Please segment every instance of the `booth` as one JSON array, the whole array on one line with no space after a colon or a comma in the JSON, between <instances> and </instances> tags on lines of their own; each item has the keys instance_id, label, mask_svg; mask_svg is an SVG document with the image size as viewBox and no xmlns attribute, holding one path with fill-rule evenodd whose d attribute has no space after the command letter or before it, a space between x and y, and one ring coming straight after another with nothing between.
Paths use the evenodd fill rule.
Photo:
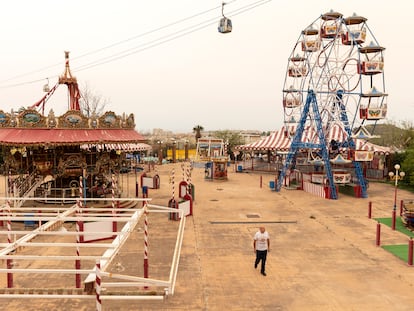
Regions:
<instances>
[{"instance_id":1,"label":"booth","mask_svg":"<svg viewBox=\"0 0 414 311\"><path fill-rule=\"evenodd\" d=\"M219 157L215 158L212 158L211 161L207 162L205 165L205 179L208 180L227 180L227 166L228 160L227 162L227 157Z\"/></svg>"},{"instance_id":2,"label":"booth","mask_svg":"<svg viewBox=\"0 0 414 311\"><path fill-rule=\"evenodd\" d=\"M145 173L145 172L140 176L141 182L141 188L146 187L150 189L159 189L160 187L160 178L158 174L153 175L155 176L150 176Z\"/></svg>"}]
</instances>

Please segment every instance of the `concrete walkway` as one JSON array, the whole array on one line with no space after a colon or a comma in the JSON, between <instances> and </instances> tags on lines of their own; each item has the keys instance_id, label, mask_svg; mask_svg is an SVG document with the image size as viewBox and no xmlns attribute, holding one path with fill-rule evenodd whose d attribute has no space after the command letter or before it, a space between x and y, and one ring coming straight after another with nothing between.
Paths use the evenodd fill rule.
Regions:
<instances>
[{"instance_id":1,"label":"concrete walkway","mask_svg":"<svg viewBox=\"0 0 414 311\"><path fill-rule=\"evenodd\" d=\"M204 181L204 169L194 169L192 177L195 189L194 215L187 220L175 294L160 302L138 301L103 301L103 310L318 310L412 310L414 306L414 269L396 257L375 245L376 221L367 217L368 202L372 201L374 217L391 217L394 189L387 184L370 183L369 199L358 199L342 195L335 201L318 198L302 191L282 189L279 193L270 191L268 185L275 176L263 175L263 187L260 189L260 174L237 173L230 167L228 181ZM177 222L168 220L166 216L150 214L150 277L168 278L171 254L176 235ZM0 304L8 310L94 310L94 301L55 300L11 301L0 300ZM268 256L266 277L262 276L259 269L254 269L253 235L263 223L271 236L271 250ZM142 275L142 239L138 237L128 242L118 258L127 269L135 269L138 275ZM148 190L154 204L166 205L171 195L170 173L173 165L165 165L157 168L161 178L161 189ZM382 225L382 244L407 244L407 237ZM176 186L182 177L180 165L175 164ZM413 194L398 190L399 199L414 198Z\"/></svg>"}]
</instances>

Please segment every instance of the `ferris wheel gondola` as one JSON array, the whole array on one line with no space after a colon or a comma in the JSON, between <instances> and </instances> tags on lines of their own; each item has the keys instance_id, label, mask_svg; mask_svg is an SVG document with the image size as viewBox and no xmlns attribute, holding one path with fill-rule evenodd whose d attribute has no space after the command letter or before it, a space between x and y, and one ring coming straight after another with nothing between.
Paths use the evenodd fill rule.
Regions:
<instances>
[{"instance_id":1,"label":"ferris wheel gondola","mask_svg":"<svg viewBox=\"0 0 414 311\"><path fill-rule=\"evenodd\" d=\"M231 20L224 15L224 5L227 3L223 2L222 3L222 17L219 22L218 31L221 33L230 33L232 30L232 24Z\"/></svg>"}]
</instances>

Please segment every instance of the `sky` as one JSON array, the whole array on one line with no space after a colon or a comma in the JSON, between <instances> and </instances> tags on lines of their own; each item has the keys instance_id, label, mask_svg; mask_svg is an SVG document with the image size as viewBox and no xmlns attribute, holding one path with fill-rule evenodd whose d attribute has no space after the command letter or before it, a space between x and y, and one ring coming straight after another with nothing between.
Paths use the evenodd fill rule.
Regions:
<instances>
[{"instance_id":1,"label":"sky","mask_svg":"<svg viewBox=\"0 0 414 311\"><path fill-rule=\"evenodd\" d=\"M53 86L64 69L64 51L70 51L70 64L81 88L86 85L96 94L107 100L106 110L135 115L136 129L140 132L149 132L156 128L178 132L191 132L194 125L201 125L206 130L249 130L272 131L279 129L283 124L282 92L288 58L302 31L322 14L334 9L346 17L356 13L367 18L367 23L379 43L385 47L385 81L388 98L388 122L414 122L414 100L411 92L414 68L411 55L414 49L412 12L414 8L414 2L403 0L363 0L298 0L294 1L270 0L228 0L224 12L233 21L233 31L227 35L218 33L217 24L221 14L221 1L209 0L129 0L109 1L105 0L39 1L23 0L3 2L0 14L1 44L0 71L0 109L6 112L22 107L29 107L44 96L43 85L48 82ZM45 111L54 110L57 116L67 111L67 90L61 85L46 105Z\"/></svg>"}]
</instances>

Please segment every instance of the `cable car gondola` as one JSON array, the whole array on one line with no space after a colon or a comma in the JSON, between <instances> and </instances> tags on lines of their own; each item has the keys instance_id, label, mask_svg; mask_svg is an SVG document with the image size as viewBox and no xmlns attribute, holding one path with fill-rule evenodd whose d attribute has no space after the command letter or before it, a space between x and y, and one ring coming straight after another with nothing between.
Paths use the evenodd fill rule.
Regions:
<instances>
[{"instance_id":1,"label":"cable car gondola","mask_svg":"<svg viewBox=\"0 0 414 311\"><path fill-rule=\"evenodd\" d=\"M227 3L223 2L222 5L222 14L223 18L221 18L219 23L218 30L221 33L230 33L232 30L232 23L230 19L225 17L224 14L224 5Z\"/></svg>"}]
</instances>

